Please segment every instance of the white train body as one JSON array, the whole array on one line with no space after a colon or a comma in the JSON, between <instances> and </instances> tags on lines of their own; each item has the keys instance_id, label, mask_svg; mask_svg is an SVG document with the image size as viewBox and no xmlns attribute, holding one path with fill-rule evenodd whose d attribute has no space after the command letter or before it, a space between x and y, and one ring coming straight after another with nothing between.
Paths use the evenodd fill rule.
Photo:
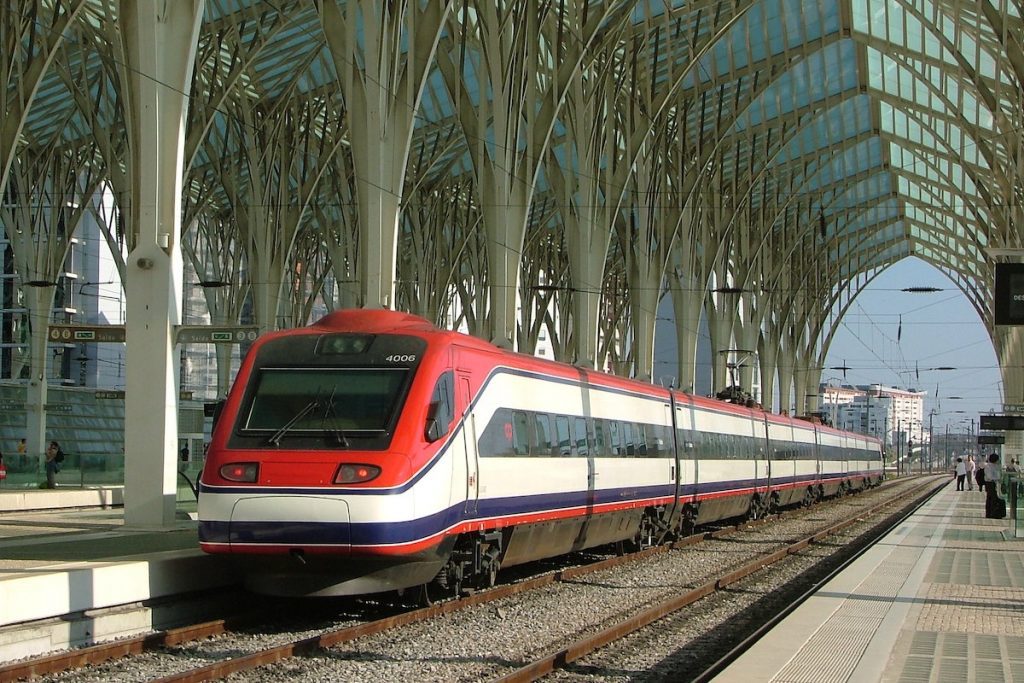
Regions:
<instances>
[{"instance_id":1,"label":"white train body","mask_svg":"<svg viewBox=\"0 0 1024 683\"><path fill-rule=\"evenodd\" d=\"M199 512L201 545L207 552L236 555L253 589L276 594L335 595L408 588L440 580L442 584L492 578L498 568L614 542L640 545L677 533L688 526L767 510L873 485L883 479L879 441L808 422L503 351L463 335L437 330L421 319L385 311L333 313L315 326L261 337L248 356L216 429L201 483ZM371 429L361 422L375 403L385 404ZM321 349L331 345L360 351L332 354ZM387 401L375 383L388 384Z\"/></svg>"}]
</instances>

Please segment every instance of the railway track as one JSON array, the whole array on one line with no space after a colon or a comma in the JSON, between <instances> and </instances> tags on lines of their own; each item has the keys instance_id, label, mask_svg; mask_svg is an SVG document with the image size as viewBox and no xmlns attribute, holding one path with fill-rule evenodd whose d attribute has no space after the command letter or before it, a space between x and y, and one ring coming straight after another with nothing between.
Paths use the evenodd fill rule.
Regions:
<instances>
[{"instance_id":1,"label":"railway track","mask_svg":"<svg viewBox=\"0 0 1024 683\"><path fill-rule=\"evenodd\" d=\"M287 642L164 676L158 681L198 681L218 679L301 656L307 658L352 641L423 623L481 605L495 603L558 583L576 581L588 575L643 561L654 556L709 540L726 538L741 531L749 531L776 519L770 518L755 523L746 523L694 535L673 543L621 557L613 557L584 566L563 569L471 595L462 599L332 629L310 636L291 639ZM875 508L891 507L895 501L889 500L840 523L832 525L740 566L732 566L725 572L680 595L674 595L603 628L598 632L577 639L567 646L545 648L546 654L535 657L501 680L533 680L647 624L732 584L768 565L790 556L876 512ZM0 667L0 680L14 680L96 665L113 659L171 647L199 639L214 637L251 625L252 617L214 621ZM895 500L904 500L906 493Z\"/></svg>"},{"instance_id":2,"label":"railway track","mask_svg":"<svg viewBox=\"0 0 1024 683\"><path fill-rule=\"evenodd\" d=\"M668 615L726 588L771 565L778 563L820 541L858 523L860 519L849 519L800 539L779 550L730 570L690 591L673 597L640 613L621 620L595 633L526 663L514 671L496 679L498 683L526 683L535 681L586 656L616 641L631 635ZM790 608L778 614L727 654L702 672L694 673L692 681L708 681L736 658L762 634L772 627L814 591L805 591L800 601L791 604ZM945 477L939 485L925 484L923 494L915 496L912 503L894 513L881 525L882 529L864 544L864 548L885 534L949 482ZM891 501L866 511L868 515L893 506ZM849 560L827 575L826 581L847 566Z\"/></svg>"}]
</instances>

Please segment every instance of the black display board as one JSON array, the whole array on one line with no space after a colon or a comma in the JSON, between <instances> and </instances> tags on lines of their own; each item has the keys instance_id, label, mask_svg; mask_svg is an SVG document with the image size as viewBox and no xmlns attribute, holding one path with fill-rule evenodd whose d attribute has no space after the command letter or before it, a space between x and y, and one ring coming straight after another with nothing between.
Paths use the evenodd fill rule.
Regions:
<instances>
[{"instance_id":1,"label":"black display board","mask_svg":"<svg viewBox=\"0 0 1024 683\"><path fill-rule=\"evenodd\" d=\"M980 429L984 430L1003 431L1024 431L1024 415L982 415L980 418Z\"/></svg>"},{"instance_id":2,"label":"black display board","mask_svg":"<svg viewBox=\"0 0 1024 683\"><path fill-rule=\"evenodd\" d=\"M995 274L995 289L994 312L996 325L1024 325L1024 263L997 263Z\"/></svg>"}]
</instances>

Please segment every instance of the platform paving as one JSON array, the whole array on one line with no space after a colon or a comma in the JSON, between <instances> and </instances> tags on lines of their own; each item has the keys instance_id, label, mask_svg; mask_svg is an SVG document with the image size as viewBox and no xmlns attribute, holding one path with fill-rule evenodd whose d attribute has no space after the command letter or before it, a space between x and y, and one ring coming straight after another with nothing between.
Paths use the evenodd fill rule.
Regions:
<instances>
[{"instance_id":1,"label":"platform paving","mask_svg":"<svg viewBox=\"0 0 1024 683\"><path fill-rule=\"evenodd\" d=\"M821 683L838 682L953 683L1024 682L1024 540L1011 534L1011 520L984 519L984 495L976 491L957 492L951 483L778 625L714 680L720 683L764 681L779 683Z\"/></svg>"}]
</instances>

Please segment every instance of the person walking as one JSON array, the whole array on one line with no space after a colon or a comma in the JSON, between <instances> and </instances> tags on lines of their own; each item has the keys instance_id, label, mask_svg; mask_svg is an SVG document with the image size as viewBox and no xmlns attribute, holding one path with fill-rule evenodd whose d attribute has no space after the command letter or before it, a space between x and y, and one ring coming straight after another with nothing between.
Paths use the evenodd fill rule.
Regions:
<instances>
[{"instance_id":1,"label":"person walking","mask_svg":"<svg viewBox=\"0 0 1024 683\"><path fill-rule=\"evenodd\" d=\"M976 476L976 464L972 455L968 455L966 465L966 477L968 489L969 491L973 491L974 487L974 483Z\"/></svg>"},{"instance_id":2,"label":"person walking","mask_svg":"<svg viewBox=\"0 0 1024 683\"><path fill-rule=\"evenodd\" d=\"M53 489L56 488L56 475L60 470L60 466L64 459L64 454L57 441L51 441L45 453L45 461L46 481L45 488Z\"/></svg>"},{"instance_id":3,"label":"person walking","mask_svg":"<svg viewBox=\"0 0 1024 683\"><path fill-rule=\"evenodd\" d=\"M986 518L997 519L1003 519L1006 515L1006 509L1005 502L998 496L998 485L1001 478L1001 468L998 454L993 452L989 457L984 470L986 497Z\"/></svg>"},{"instance_id":4,"label":"person walking","mask_svg":"<svg viewBox=\"0 0 1024 683\"><path fill-rule=\"evenodd\" d=\"M967 472L966 466L963 461L963 459L958 457L956 463L955 474L957 487L956 488L957 491L964 491L964 482Z\"/></svg>"}]
</instances>

